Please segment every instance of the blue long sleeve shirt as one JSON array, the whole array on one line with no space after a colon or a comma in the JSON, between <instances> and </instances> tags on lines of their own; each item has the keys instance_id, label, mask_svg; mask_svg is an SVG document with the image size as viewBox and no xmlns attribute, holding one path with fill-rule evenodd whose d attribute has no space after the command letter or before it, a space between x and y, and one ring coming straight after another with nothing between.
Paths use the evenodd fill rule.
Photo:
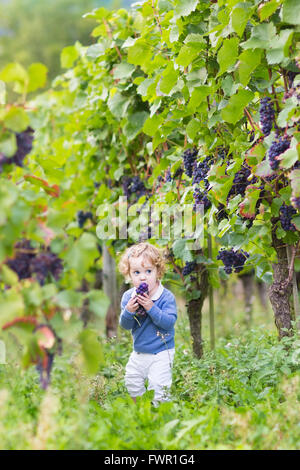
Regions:
<instances>
[{"instance_id":1,"label":"blue long sleeve shirt","mask_svg":"<svg viewBox=\"0 0 300 470\"><path fill-rule=\"evenodd\" d=\"M121 313L119 321L121 327L127 330L131 330L133 338L133 347L136 352L155 354L166 349L170 349L175 347L174 338L175 334L174 327L177 317L177 310L175 296L171 291L164 287L159 298L155 300L152 300L154 304L144 317L130 312L125 308L134 291L134 287L125 292L122 297L121 304ZM137 317L138 321L134 318Z\"/></svg>"}]
</instances>

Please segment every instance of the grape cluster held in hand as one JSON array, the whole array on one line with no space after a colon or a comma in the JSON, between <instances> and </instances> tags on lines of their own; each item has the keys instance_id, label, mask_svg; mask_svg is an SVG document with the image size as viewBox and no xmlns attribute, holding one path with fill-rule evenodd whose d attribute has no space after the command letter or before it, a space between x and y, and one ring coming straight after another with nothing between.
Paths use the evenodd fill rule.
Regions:
<instances>
[{"instance_id":1,"label":"grape cluster held in hand","mask_svg":"<svg viewBox=\"0 0 300 470\"><path fill-rule=\"evenodd\" d=\"M137 297L139 295L143 295L145 292L148 296L149 295L149 291L148 284L144 282L142 282L138 287L136 290ZM137 311L135 312L139 315L142 316L146 315L146 311L143 306L140 305Z\"/></svg>"}]
</instances>

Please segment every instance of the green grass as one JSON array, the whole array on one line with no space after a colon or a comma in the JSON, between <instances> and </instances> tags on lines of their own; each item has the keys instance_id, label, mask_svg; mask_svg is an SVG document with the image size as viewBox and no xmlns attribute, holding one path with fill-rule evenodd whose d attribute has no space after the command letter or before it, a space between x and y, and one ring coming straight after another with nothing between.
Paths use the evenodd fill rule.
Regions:
<instances>
[{"instance_id":1,"label":"green grass","mask_svg":"<svg viewBox=\"0 0 300 470\"><path fill-rule=\"evenodd\" d=\"M120 330L118 338L109 340L102 337L105 355L105 364L96 376L88 376L83 371L78 348L71 338L65 342L64 354L56 358L53 370L51 387L46 392L40 389L38 375L33 367L23 371L19 364L19 351L9 352L7 364L0 366L0 449L156 449L298 449L300 445L300 406L299 341L294 339L278 343L271 312L265 313L255 304L252 329L244 325L242 301L235 299L227 302L227 313L216 298L216 326L217 336L216 349L213 353L209 348L208 305L204 306L204 321L205 357L199 361L192 356L188 322L185 312L181 311L176 326L176 350L173 373L172 401L155 408L151 405L152 392L148 392L134 404L128 395L124 383L124 371L132 346L130 334Z\"/></svg>"}]
</instances>

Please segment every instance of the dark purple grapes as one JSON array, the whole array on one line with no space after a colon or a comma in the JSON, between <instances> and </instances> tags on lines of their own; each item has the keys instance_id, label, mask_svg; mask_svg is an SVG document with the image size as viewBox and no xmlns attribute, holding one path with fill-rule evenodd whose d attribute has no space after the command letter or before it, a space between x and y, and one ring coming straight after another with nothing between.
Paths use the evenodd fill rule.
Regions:
<instances>
[{"instance_id":1,"label":"dark purple grapes","mask_svg":"<svg viewBox=\"0 0 300 470\"><path fill-rule=\"evenodd\" d=\"M290 145L290 141L287 139L280 137L278 141L273 141L270 147L268 154L269 161L271 166L272 170L276 170L278 168L279 164L279 160L275 158L284 152L288 149Z\"/></svg>"},{"instance_id":2,"label":"dark purple grapes","mask_svg":"<svg viewBox=\"0 0 300 470\"><path fill-rule=\"evenodd\" d=\"M31 152L32 148L33 136L33 132L34 132L32 128L28 127L26 130L20 133L16 133L16 137L17 149L16 153L11 157L9 158L4 155L0 153L0 173L2 170L2 166L5 164L10 164L10 165L14 164L20 167L23 167L23 162L27 154Z\"/></svg>"},{"instance_id":3,"label":"dark purple grapes","mask_svg":"<svg viewBox=\"0 0 300 470\"><path fill-rule=\"evenodd\" d=\"M207 156L203 161L198 163L195 161L193 165L193 184L197 184L201 181L205 181L211 164L213 160L213 156Z\"/></svg>"},{"instance_id":4,"label":"dark purple grapes","mask_svg":"<svg viewBox=\"0 0 300 470\"><path fill-rule=\"evenodd\" d=\"M184 151L183 156L184 168L185 172L188 177L192 177L194 164L196 160L198 154L198 150L194 148L192 149L188 149Z\"/></svg>"},{"instance_id":5,"label":"dark purple grapes","mask_svg":"<svg viewBox=\"0 0 300 470\"><path fill-rule=\"evenodd\" d=\"M149 295L149 288L147 283L143 282L138 286L138 287L136 290L136 294L138 295L142 295L145 293ZM142 305L140 305L136 312L137 314L141 316L145 316L146 315L146 311Z\"/></svg>"},{"instance_id":6,"label":"dark purple grapes","mask_svg":"<svg viewBox=\"0 0 300 470\"><path fill-rule=\"evenodd\" d=\"M183 276L186 276L192 273L194 270L196 266L196 262L194 261L190 262L186 262L186 263L182 271Z\"/></svg>"},{"instance_id":7,"label":"dark purple grapes","mask_svg":"<svg viewBox=\"0 0 300 470\"><path fill-rule=\"evenodd\" d=\"M203 205L203 207L204 211L211 207L211 202L208 198L207 193L208 195L207 191L201 191L200 188L196 187L194 191L193 195L195 202L193 208L193 210L196 212L201 212L201 205Z\"/></svg>"},{"instance_id":8,"label":"dark purple grapes","mask_svg":"<svg viewBox=\"0 0 300 470\"><path fill-rule=\"evenodd\" d=\"M171 172L171 168L169 166L166 173L165 180L166 182L170 182L174 181L181 176L184 171L180 166L175 172L172 178Z\"/></svg>"},{"instance_id":9,"label":"dark purple grapes","mask_svg":"<svg viewBox=\"0 0 300 470\"><path fill-rule=\"evenodd\" d=\"M241 168L235 175L233 182L233 184L230 190L228 195L227 200L233 195L239 195L244 196L246 191L247 187L250 183L248 179L251 174L251 172L250 168L248 164L244 162ZM251 180L251 185L252 184L257 182L257 178L253 177Z\"/></svg>"},{"instance_id":10,"label":"dark purple grapes","mask_svg":"<svg viewBox=\"0 0 300 470\"><path fill-rule=\"evenodd\" d=\"M57 254L52 253L48 247L47 252L40 253L31 261L30 266L31 273L35 275L40 285L44 285L47 278L50 273L57 281L60 277L63 269L62 260L55 255Z\"/></svg>"},{"instance_id":11,"label":"dark purple grapes","mask_svg":"<svg viewBox=\"0 0 300 470\"><path fill-rule=\"evenodd\" d=\"M261 98L260 107L260 120L262 131L265 136L269 135L272 129L273 123L275 116L273 105L270 97L266 97L262 99Z\"/></svg>"},{"instance_id":12,"label":"dark purple grapes","mask_svg":"<svg viewBox=\"0 0 300 470\"><path fill-rule=\"evenodd\" d=\"M92 213L88 211L89 212L85 212L81 210L77 212L78 227L83 228L84 225L87 219L93 220L93 216Z\"/></svg>"},{"instance_id":13,"label":"dark purple grapes","mask_svg":"<svg viewBox=\"0 0 300 470\"><path fill-rule=\"evenodd\" d=\"M165 178L166 182L171 182L172 180L170 167L169 167L166 173L166 177Z\"/></svg>"},{"instance_id":14,"label":"dark purple grapes","mask_svg":"<svg viewBox=\"0 0 300 470\"><path fill-rule=\"evenodd\" d=\"M239 273L243 268L246 260L249 256L249 254L243 250L239 250L237 251L232 248L228 250L223 249L219 251L217 258L217 260L221 260L223 263L225 267L224 269L227 274L231 274L233 270L233 268L235 273Z\"/></svg>"},{"instance_id":15,"label":"dark purple grapes","mask_svg":"<svg viewBox=\"0 0 300 470\"><path fill-rule=\"evenodd\" d=\"M280 208L279 213L280 211L280 220L283 230L288 231L296 231L296 227L293 224L291 220L293 215L295 215L297 212L295 208L289 205L283 204Z\"/></svg>"},{"instance_id":16,"label":"dark purple grapes","mask_svg":"<svg viewBox=\"0 0 300 470\"><path fill-rule=\"evenodd\" d=\"M220 159L224 162L227 157L228 152L225 147L221 146L223 147L219 147L217 153L218 159Z\"/></svg>"},{"instance_id":17,"label":"dark purple grapes","mask_svg":"<svg viewBox=\"0 0 300 470\"><path fill-rule=\"evenodd\" d=\"M30 263L35 256L35 252L32 246L30 240L24 239L14 245L16 247L17 253L15 257L6 261L6 263L9 267L11 269L18 275L19 279L20 280L32 277L31 276Z\"/></svg>"},{"instance_id":18,"label":"dark purple grapes","mask_svg":"<svg viewBox=\"0 0 300 470\"><path fill-rule=\"evenodd\" d=\"M174 181L175 179L180 177L184 171L182 167L179 167L175 172L173 178Z\"/></svg>"},{"instance_id":19,"label":"dark purple grapes","mask_svg":"<svg viewBox=\"0 0 300 470\"><path fill-rule=\"evenodd\" d=\"M136 290L136 292L139 296L140 295L144 293L148 293L148 284L144 282L142 282L138 287Z\"/></svg>"},{"instance_id":20,"label":"dark purple grapes","mask_svg":"<svg viewBox=\"0 0 300 470\"><path fill-rule=\"evenodd\" d=\"M14 258L7 260L6 263L18 276L19 280L29 278L35 275L40 285L44 285L49 275L53 276L55 280L59 279L63 270L62 260L58 258L56 254L52 253L49 247L43 252L38 253L33 249L29 240L24 239L20 242L16 243L15 247L16 251Z\"/></svg>"},{"instance_id":21,"label":"dark purple grapes","mask_svg":"<svg viewBox=\"0 0 300 470\"><path fill-rule=\"evenodd\" d=\"M147 192L147 191L144 184L140 179L138 175L133 177L128 177L123 179L122 183L123 191L126 197L130 198L132 194L136 195L137 200L142 196L148 193Z\"/></svg>"}]
</instances>

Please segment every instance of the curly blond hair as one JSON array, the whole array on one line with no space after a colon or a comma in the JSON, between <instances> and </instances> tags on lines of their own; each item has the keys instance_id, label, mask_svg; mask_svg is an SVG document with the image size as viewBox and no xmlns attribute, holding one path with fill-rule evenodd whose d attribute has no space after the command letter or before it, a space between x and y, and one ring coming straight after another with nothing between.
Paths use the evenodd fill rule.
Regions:
<instances>
[{"instance_id":1,"label":"curly blond hair","mask_svg":"<svg viewBox=\"0 0 300 470\"><path fill-rule=\"evenodd\" d=\"M127 248L121 257L118 266L120 272L125 278L127 282L130 281L130 259L138 257L141 255L150 259L152 263L157 269L157 275L158 279L162 278L165 272L166 268L165 261L165 257L162 251L153 245L147 242L143 242Z\"/></svg>"}]
</instances>

